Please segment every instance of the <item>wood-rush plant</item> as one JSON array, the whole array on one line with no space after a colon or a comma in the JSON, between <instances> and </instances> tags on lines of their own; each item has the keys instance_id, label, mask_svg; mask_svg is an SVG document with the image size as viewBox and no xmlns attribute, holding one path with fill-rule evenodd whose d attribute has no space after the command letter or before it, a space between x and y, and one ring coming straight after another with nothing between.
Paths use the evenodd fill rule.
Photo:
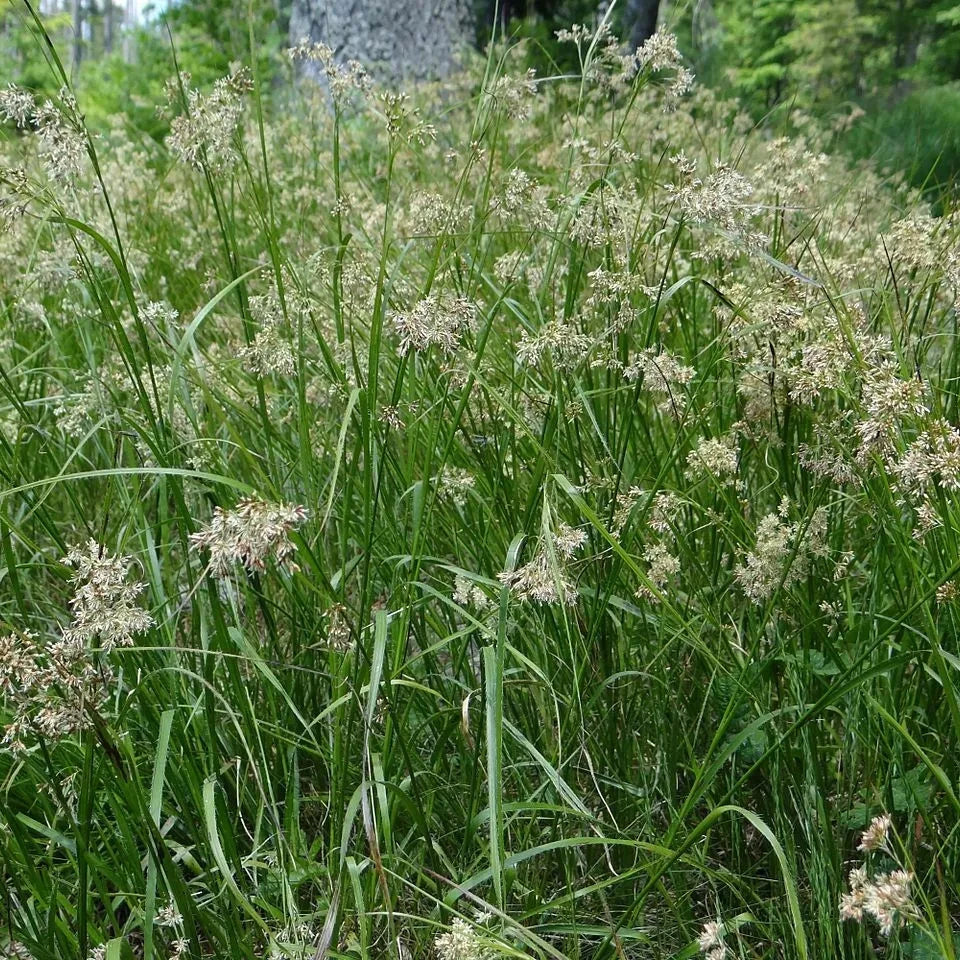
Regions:
<instances>
[{"instance_id":1,"label":"wood-rush plant","mask_svg":"<svg viewBox=\"0 0 960 960\"><path fill-rule=\"evenodd\" d=\"M0 717L7 741L0 755L0 955L41 959L301 957L772 958L956 957L960 725L957 587L960 462L957 326L960 232L954 213L936 215L900 184L826 154L818 130L755 130L734 104L696 87L668 33L630 52L602 25L562 31L582 65L576 76L535 76L505 43L443 85L386 91L324 46L299 45L290 54L305 75L267 97L252 61L208 90L195 89L172 57L164 144L127 129L88 130L59 60L35 24L61 93L47 101L14 87L0 93L6 132L0 174Z\"/></svg>"}]
</instances>

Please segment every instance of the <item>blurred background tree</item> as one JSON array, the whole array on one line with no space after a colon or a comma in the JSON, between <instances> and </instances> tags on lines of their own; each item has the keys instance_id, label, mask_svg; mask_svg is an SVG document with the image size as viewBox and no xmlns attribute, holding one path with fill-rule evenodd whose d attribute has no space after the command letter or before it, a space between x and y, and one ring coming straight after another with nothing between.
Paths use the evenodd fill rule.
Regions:
<instances>
[{"instance_id":1,"label":"blurred background tree","mask_svg":"<svg viewBox=\"0 0 960 960\"><path fill-rule=\"evenodd\" d=\"M799 109L837 127L840 145L858 156L871 156L885 167L901 171L915 183L939 190L950 186L960 173L960 4L954 0L720 0L670 8L700 80L738 97L758 119L772 111L783 114L785 124Z\"/></svg>"},{"instance_id":2,"label":"blurred background tree","mask_svg":"<svg viewBox=\"0 0 960 960\"><path fill-rule=\"evenodd\" d=\"M870 155L919 183L941 190L960 173L960 0L623 0L616 0L609 19L630 45L639 45L661 22L677 33L700 81L738 98L757 119L773 112L788 130L799 112L838 126L838 144L858 156ZM153 137L163 137L166 122L145 105L171 71L171 37L181 66L202 87L229 70L232 62L249 59L251 29L257 45L260 73L269 88L283 89L280 52L309 19L292 17L296 10L329 13L332 0L164 0L152 4L137 0L42 0L38 10L47 30L72 57L71 70L91 120L122 116ZM476 28L466 34L482 50L493 33L521 41L527 62L543 76L575 68L573 47L556 43L555 30L573 23L596 23L607 11L609 0L443 0L462 7ZM3 78L45 93L51 81L21 0L0 0L0 62ZM385 9L414 11L423 0L391 0ZM374 0L349 0L370 5ZM462 41L462 32L449 42Z\"/></svg>"}]
</instances>

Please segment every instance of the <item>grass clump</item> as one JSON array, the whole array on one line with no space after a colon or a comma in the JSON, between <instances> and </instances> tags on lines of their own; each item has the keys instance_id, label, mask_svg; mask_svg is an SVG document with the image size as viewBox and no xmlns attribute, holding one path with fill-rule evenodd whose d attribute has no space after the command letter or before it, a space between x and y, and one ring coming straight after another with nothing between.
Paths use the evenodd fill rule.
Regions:
<instances>
[{"instance_id":1,"label":"grass clump","mask_svg":"<svg viewBox=\"0 0 960 960\"><path fill-rule=\"evenodd\" d=\"M294 51L308 75L289 101L264 102L257 73L241 69L202 91L175 70L163 96L171 133L164 145L121 129L89 130L68 88L44 103L11 89L0 100L12 130L3 161L0 412L0 677L6 733L0 763L4 903L0 944L10 957L150 957L673 957L953 956L958 883L957 504L960 475L955 294L960 278L956 218L932 215L909 188L821 154L815 134L773 139L692 80L665 34L629 57L603 28L566 32L580 68L572 76L534 77L505 49L447 83L401 95L314 46Z\"/></svg>"},{"instance_id":2,"label":"grass clump","mask_svg":"<svg viewBox=\"0 0 960 960\"><path fill-rule=\"evenodd\" d=\"M866 157L880 167L901 171L908 181L930 194L935 201L945 192L947 205L954 203L956 178L960 172L960 85L952 83L908 92L897 102L882 109L873 110L841 138L841 142L857 156Z\"/></svg>"}]
</instances>

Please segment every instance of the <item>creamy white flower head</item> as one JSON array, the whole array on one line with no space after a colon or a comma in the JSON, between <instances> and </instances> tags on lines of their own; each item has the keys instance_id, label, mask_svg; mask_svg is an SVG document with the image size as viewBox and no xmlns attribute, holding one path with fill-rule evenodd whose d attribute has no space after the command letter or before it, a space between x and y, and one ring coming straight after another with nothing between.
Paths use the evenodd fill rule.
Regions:
<instances>
[{"instance_id":1,"label":"creamy white flower head","mask_svg":"<svg viewBox=\"0 0 960 960\"><path fill-rule=\"evenodd\" d=\"M473 328L475 313L473 305L466 298L458 297L446 302L430 295L418 301L410 312L395 314L392 319L395 328L400 337L400 354L406 354L411 349L421 352L436 344L444 353L453 354L459 346L464 333Z\"/></svg>"},{"instance_id":2,"label":"creamy white flower head","mask_svg":"<svg viewBox=\"0 0 960 960\"><path fill-rule=\"evenodd\" d=\"M77 639L60 638L44 645L34 633L25 630L19 634L0 638L0 693L13 715L0 742L14 752L26 750L29 741L41 738L55 741L91 726L90 712L101 707L107 698L114 673L106 661L97 662L94 652Z\"/></svg>"},{"instance_id":3,"label":"creamy white flower head","mask_svg":"<svg viewBox=\"0 0 960 960\"><path fill-rule=\"evenodd\" d=\"M91 539L82 547L74 547L63 560L63 564L75 568L77 574L72 578L77 590L71 602L74 622L62 632L65 640L82 646L98 638L101 648L108 651L117 646L132 645L134 636L146 632L154 625L153 617L136 604L145 587L143 582L128 579L128 573L134 561L130 557L111 556L106 549Z\"/></svg>"},{"instance_id":4,"label":"creamy white flower head","mask_svg":"<svg viewBox=\"0 0 960 960\"><path fill-rule=\"evenodd\" d=\"M278 326L271 324L260 329L250 344L240 348L239 355L259 378L272 374L284 376L293 376L296 371L296 361L291 344Z\"/></svg>"},{"instance_id":5,"label":"creamy white flower head","mask_svg":"<svg viewBox=\"0 0 960 960\"><path fill-rule=\"evenodd\" d=\"M866 868L862 866L851 871L849 878L850 891L841 896L839 908L841 918L861 922L866 915L878 922L881 935L889 937L900 922L913 922L918 919L919 913L911 897L912 873L902 869L877 875L872 880L868 878Z\"/></svg>"},{"instance_id":6,"label":"creamy white flower head","mask_svg":"<svg viewBox=\"0 0 960 960\"><path fill-rule=\"evenodd\" d=\"M182 937L173 941L170 948L169 960L179 960L186 955L189 948L189 941Z\"/></svg>"},{"instance_id":7,"label":"creamy white flower head","mask_svg":"<svg viewBox=\"0 0 960 960\"><path fill-rule=\"evenodd\" d=\"M73 94L66 88L60 88L57 104L48 99L39 106L32 118L38 143L38 153L51 179L63 183L73 182L82 172L87 145L79 117L79 111Z\"/></svg>"},{"instance_id":8,"label":"creamy white flower head","mask_svg":"<svg viewBox=\"0 0 960 960\"><path fill-rule=\"evenodd\" d=\"M639 66L655 71L674 68L680 65L681 59L676 36L660 27L653 35L648 38L636 52L636 59Z\"/></svg>"},{"instance_id":9,"label":"creamy white flower head","mask_svg":"<svg viewBox=\"0 0 960 960\"><path fill-rule=\"evenodd\" d=\"M558 369L567 369L579 365L585 358L594 344L594 338L578 330L573 324L558 319L549 321L532 334L525 332L521 337L517 350L517 360L521 365L535 366L548 356Z\"/></svg>"},{"instance_id":10,"label":"creamy white flower head","mask_svg":"<svg viewBox=\"0 0 960 960\"><path fill-rule=\"evenodd\" d=\"M438 960L489 960L493 952L484 944L475 928L466 921L457 917L452 923L449 931L436 937L434 941L434 949Z\"/></svg>"},{"instance_id":11,"label":"creamy white flower head","mask_svg":"<svg viewBox=\"0 0 960 960\"><path fill-rule=\"evenodd\" d=\"M565 558L572 558L586 543L588 538L585 530L573 527L565 523L561 523L554 535L554 542L557 549Z\"/></svg>"},{"instance_id":12,"label":"creamy white flower head","mask_svg":"<svg viewBox=\"0 0 960 960\"><path fill-rule=\"evenodd\" d=\"M720 479L733 476L737 473L738 459L734 438L729 436L717 438L707 437L700 440L695 450L688 455L686 475L693 480L705 476L712 476Z\"/></svg>"},{"instance_id":13,"label":"creamy white flower head","mask_svg":"<svg viewBox=\"0 0 960 960\"><path fill-rule=\"evenodd\" d=\"M190 536L193 546L209 552L209 571L213 577L227 577L238 563L249 571L264 570L267 559L272 558L281 564L285 563L296 568L289 562L295 548L289 537L290 533L307 519L308 513L305 507L280 503L272 503L256 498L244 498L231 510L215 509L213 518L206 528Z\"/></svg>"},{"instance_id":14,"label":"creamy white flower head","mask_svg":"<svg viewBox=\"0 0 960 960\"><path fill-rule=\"evenodd\" d=\"M457 575L454 581L453 600L461 606L467 608L474 608L479 611L483 611L493 607L493 602L475 582L461 575Z\"/></svg>"},{"instance_id":15,"label":"creamy white flower head","mask_svg":"<svg viewBox=\"0 0 960 960\"><path fill-rule=\"evenodd\" d=\"M337 62L334 51L328 44L321 42L314 42L304 39L287 51L292 60L306 61L317 65L328 83L330 92L335 102L340 104L352 94L369 95L373 87L373 81L362 64L352 58L343 64Z\"/></svg>"},{"instance_id":16,"label":"creamy white flower head","mask_svg":"<svg viewBox=\"0 0 960 960\"><path fill-rule=\"evenodd\" d=\"M689 221L697 224L712 223L722 229L746 238L752 238L749 228L749 221L758 211L758 207L749 201L755 192L752 183L745 177L726 163L718 163L704 179L692 176L691 166L678 163L679 183L667 185L667 189L673 196L680 210ZM766 239L758 236L755 241L761 245Z\"/></svg>"},{"instance_id":17,"label":"creamy white flower head","mask_svg":"<svg viewBox=\"0 0 960 960\"><path fill-rule=\"evenodd\" d=\"M445 465L437 476L437 483L440 494L459 507L465 506L468 500L470 491L475 488L476 481L473 475L467 470L449 465Z\"/></svg>"},{"instance_id":18,"label":"creamy white flower head","mask_svg":"<svg viewBox=\"0 0 960 960\"><path fill-rule=\"evenodd\" d=\"M18 129L25 129L33 119L37 108L34 97L26 90L11 83L5 88L0 91L0 117L14 123Z\"/></svg>"},{"instance_id":19,"label":"creamy white flower head","mask_svg":"<svg viewBox=\"0 0 960 960\"><path fill-rule=\"evenodd\" d=\"M522 76L501 76L495 83L492 90L492 94L494 98L507 115L516 120L528 120L532 112L532 98L537 94L536 71L531 67Z\"/></svg>"},{"instance_id":20,"label":"creamy white flower head","mask_svg":"<svg viewBox=\"0 0 960 960\"><path fill-rule=\"evenodd\" d=\"M560 561L560 557L555 555L553 563L545 547L541 544L533 558L527 563L511 572L505 571L498 574L498 579L510 589L518 598L540 604L552 604L556 603L575 604L577 596L577 591Z\"/></svg>"},{"instance_id":21,"label":"creamy white flower head","mask_svg":"<svg viewBox=\"0 0 960 960\"><path fill-rule=\"evenodd\" d=\"M698 945L701 952L707 955L710 960L721 960L726 954L726 948L723 942L724 928L720 921L712 920L704 923L701 932L698 937Z\"/></svg>"},{"instance_id":22,"label":"creamy white flower head","mask_svg":"<svg viewBox=\"0 0 960 960\"><path fill-rule=\"evenodd\" d=\"M892 824L892 818L885 814L874 817L862 835L858 850L869 852L878 849L886 844Z\"/></svg>"},{"instance_id":23,"label":"creamy white flower head","mask_svg":"<svg viewBox=\"0 0 960 960\"><path fill-rule=\"evenodd\" d=\"M866 892L864 909L877 920L882 936L889 936L900 920L912 920L917 918L917 910L911 899L912 872L902 870L897 870L886 874L879 875L865 887Z\"/></svg>"},{"instance_id":24,"label":"creamy white flower head","mask_svg":"<svg viewBox=\"0 0 960 960\"><path fill-rule=\"evenodd\" d=\"M644 553L644 558L648 564L647 576L653 588L643 583L637 591L638 598L645 598L653 602L657 602L661 599L660 595L672 580L679 574L681 568L680 559L671 553L664 543L653 543L647 547Z\"/></svg>"},{"instance_id":25,"label":"creamy white flower head","mask_svg":"<svg viewBox=\"0 0 960 960\"><path fill-rule=\"evenodd\" d=\"M735 578L749 598L757 604L763 603L779 587L786 589L804 578L810 569L810 560L827 556L826 533L827 511L822 507L813 512L805 526L803 522L787 523L786 519L790 504L788 498L783 498L778 513L769 513L762 518L757 527L755 548L746 553L742 562L734 571Z\"/></svg>"},{"instance_id":26,"label":"creamy white flower head","mask_svg":"<svg viewBox=\"0 0 960 960\"><path fill-rule=\"evenodd\" d=\"M170 901L157 911L156 918L157 925L161 927L175 927L182 923L183 918L175 902L172 898Z\"/></svg>"},{"instance_id":27,"label":"creamy white flower head","mask_svg":"<svg viewBox=\"0 0 960 960\"><path fill-rule=\"evenodd\" d=\"M227 76L218 79L209 95L204 95L198 90L182 90L187 102L187 110L172 120L166 142L171 151L184 162L199 169L205 165L216 171L228 168L240 159L234 139L243 114L244 96L252 87L252 79L245 67ZM190 76L182 74L180 82L167 82L168 96L172 104L181 94L181 87Z\"/></svg>"}]
</instances>

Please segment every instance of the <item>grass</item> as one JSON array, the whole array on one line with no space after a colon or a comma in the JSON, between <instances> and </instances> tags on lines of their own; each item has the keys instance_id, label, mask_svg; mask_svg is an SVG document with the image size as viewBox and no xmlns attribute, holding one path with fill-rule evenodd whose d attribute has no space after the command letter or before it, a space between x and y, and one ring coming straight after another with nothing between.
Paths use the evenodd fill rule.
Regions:
<instances>
[{"instance_id":1,"label":"grass","mask_svg":"<svg viewBox=\"0 0 960 960\"><path fill-rule=\"evenodd\" d=\"M857 124L840 140L855 156L868 157L878 166L903 172L908 181L930 193L935 202L941 193L947 193L946 204L953 205L952 194L960 164L960 142L957 135L957 118L960 111L960 92L955 84L945 84L925 90L912 91L890 108L871 112L862 125Z\"/></svg>"},{"instance_id":2,"label":"grass","mask_svg":"<svg viewBox=\"0 0 960 960\"><path fill-rule=\"evenodd\" d=\"M774 141L705 89L663 113L678 63L624 78L602 35L582 41L579 73L526 83L522 51L494 45L487 61L406 101L354 89L333 103L309 81L267 97L255 75L191 95L188 80L171 86L172 139L160 145L134 128L89 130L65 98L5 143L0 338L0 667L6 721L29 720L0 753L3 950L13 957L200 957L693 958L704 923L718 919L730 957L956 957L958 858L957 435L956 220L927 217L918 195L862 166L818 155L815 138ZM154 622L111 650L104 631L117 622L117 584L108 587L71 665L87 671L79 700L24 659L26 649L43 658L94 607L62 558L88 539L131 562L123 576L145 586L126 599ZM263 535L264 564L226 564L191 540L245 498L305 507L309 517ZM899 866L912 870L911 899L886 937L873 918L843 923L837 909L851 869L865 860L871 877ZM882 812L894 823L881 849L859 853L860 833ZM42 710L79 701L72 725L39 728ZM73 154L78 162L57 180L49 168ZM295 565L268 556L289 540Z\"/></svg>"}]
</instances>

